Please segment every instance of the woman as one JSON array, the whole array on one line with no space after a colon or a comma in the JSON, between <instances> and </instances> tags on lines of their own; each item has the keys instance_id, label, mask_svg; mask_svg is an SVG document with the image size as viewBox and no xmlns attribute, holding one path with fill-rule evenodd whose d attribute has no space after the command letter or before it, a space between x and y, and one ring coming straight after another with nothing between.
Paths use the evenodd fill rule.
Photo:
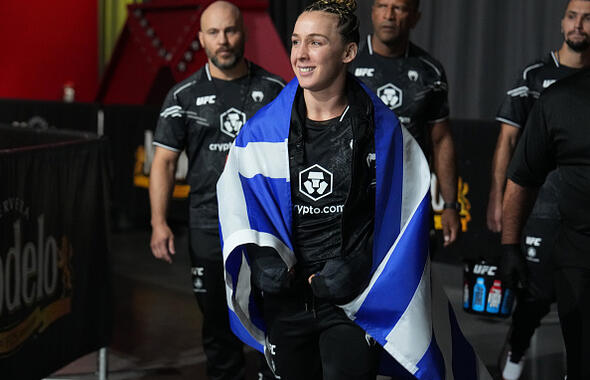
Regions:
<instances>
[{"instance_id":1,"label":"woman","mask_svg":"<svg viewBox=\"0 0 590 380\"><path fill-rule=\"evenodd\" d=\"M217 188L228 299L233 331L247 343L266 352L278 375L284 380L354 380L375 379L378 349L366 330L383 345L387 345L392 326L378 330L372 328L398 319L400 314L394 306L385 311L381 295L386 292L390 303L401 286L380 285L383 277L376 267L392 250L397 234L411 217L406 211L425 204L418 222L428 227L428 166L417 144L400 127L396 119L374 94L368 94L355 78L347 73L347 66L357 55L359 35L355 1L316 1L300 15L293 30L291 61L297 79L292 81L270 105L262 109L242 129L233 146ZM404 157L418 155L409 171L421 177L410 186L404 182L398 155L403 145ZM413 250L406 253L417 259L418 275L407 281L415 289L428 253ZM264 310L259 315L252 302L252 290L259 290L257 304ZM430 345L429 336L418 341L422 354ZM401 208L401 198L412 199L413 207ZM421 240L427 242L428 229L423 227ZM372 299L376 286L380 286L378 298ZM406 359L407 369L416 367ZM390 224L390 214L398 220ZM403 347L396 352L406 354ZM366 313L366 304L373 309Z\"/></svg>"},{"instance_id":2,"label":"woman","mask_svg":"<svg viewBox=\"0 0 590 380\"><path fill-rule=\"evenodd\" d=\"M273 359L280 379L375 379L376 347L362 329L348 318L335 303L343 303L357 296L368 280L371 262L374 198L374 165L366 166L366 158L374 154L370 100L353 77L347 74L347 66L355 57L358 50L359 33L354 1L318 1L307 8L298 18L292 36L291 64L299 82L292 113L288 148L290 160L293 242L297 263L291 272L286 288L274 294L264 293L264 318L268 328L268 342L276 347ZM264 291L265 283L260 281L256 285Z\"/></svg>"}]
</instances>

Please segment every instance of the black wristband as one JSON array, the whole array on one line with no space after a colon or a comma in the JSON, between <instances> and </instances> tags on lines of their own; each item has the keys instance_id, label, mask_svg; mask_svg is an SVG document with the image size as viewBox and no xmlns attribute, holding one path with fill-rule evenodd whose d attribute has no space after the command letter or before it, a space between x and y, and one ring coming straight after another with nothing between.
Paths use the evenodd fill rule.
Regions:
<instances>
[{"instance_id":1,"label":"black wristband","mask_svg":"<svg viewBox=\"0 0 590 380\"><path fill-rule=\"evenodd\" d=\"M515 254L519 256L521 255L521 249L520 244L516 243L512 244L501 244L501 248L503 253L510 254Z\"/></svg>"},{"instance_id":2,"label":"black wristband","mask_svg":"<svg viewBox=\"0 0 590 380\"><path fill-rule=\"evenodd\" d=\"M443 209L453 209L459 211L460 211L461 207L461 205L457 202L444 202L443 207Z\"/></svg>"}]
</instances>

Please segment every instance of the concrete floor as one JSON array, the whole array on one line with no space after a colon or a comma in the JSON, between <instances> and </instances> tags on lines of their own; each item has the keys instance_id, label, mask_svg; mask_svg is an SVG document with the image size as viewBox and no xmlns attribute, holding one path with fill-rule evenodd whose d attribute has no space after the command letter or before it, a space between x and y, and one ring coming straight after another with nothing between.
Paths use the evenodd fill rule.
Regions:
<instances>
[{"instance_id":1,"label":"concrete floor","mask_svg":"<svg viewBox=\"0 0 590 380\"><path fill-rule=\"evenodd\" d=\"M188 379L206 379L204 363L205 359L200 343L201 337L200 330L201 316L192 293L186 239L186 230L178 229L176 239L178 252L172 265L154 259L149 250L149 230L128 231L115 234L112 240L113 285L116 309L113 341L108 350L108 380L129 379L157 380ZM455 264L435 262L432 270L444 283L445 289L456 311L463 331L494 377L499 379L497 361L510 323L506 320L492 320L471 315L461 311L462 287L462 266ZM563 344L557 315L555 308L545 319L535 335L527 357L522 380L549 380L562 379L565 372L564 365ZM97 353L92 353L74 362L52 375L50 379L97 379ZM247 380L256 380L254 351L247 350L248 365Z\"/></svg>"}]
</instances>

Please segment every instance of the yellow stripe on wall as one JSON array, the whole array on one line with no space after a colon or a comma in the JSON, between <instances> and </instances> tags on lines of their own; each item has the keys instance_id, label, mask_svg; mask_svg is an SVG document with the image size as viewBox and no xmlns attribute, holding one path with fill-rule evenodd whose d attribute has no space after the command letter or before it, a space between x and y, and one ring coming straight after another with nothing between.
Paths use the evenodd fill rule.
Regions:
<instances>
[{"instance_id":1,"label":"yellow stripe on wall","mask_svg":"<svg viewBox=\"0 0 590 380\"><path fill-rule=\"evenodd\" d=\"M102 0L103 13L103 18L102 22L103 28L103 49L102 53L103 61L103 67L105 67L109 60L115 47L118 38L121 32L127 18L127 5L134 3L141 3L143 0Z\"/></svg>"}]
</instances>

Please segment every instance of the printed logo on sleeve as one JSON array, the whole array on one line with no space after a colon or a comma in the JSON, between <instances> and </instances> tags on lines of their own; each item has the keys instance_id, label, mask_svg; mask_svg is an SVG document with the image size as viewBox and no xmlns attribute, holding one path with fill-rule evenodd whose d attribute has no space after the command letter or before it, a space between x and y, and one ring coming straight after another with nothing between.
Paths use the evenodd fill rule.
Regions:
<instances>
[{"instance_id":1,"label":"printed logo on sleeve","mask_svg":"<svg viewBox=\"0 0 590 380\"><path fill-rule=\"evenodd\" d=\"M243 125L244 125L246 121L246 117L245 113L238 110L232 107L220 115L220 127L222 132L231 137L235 138Z\"/></svg>"}]
</instances>

